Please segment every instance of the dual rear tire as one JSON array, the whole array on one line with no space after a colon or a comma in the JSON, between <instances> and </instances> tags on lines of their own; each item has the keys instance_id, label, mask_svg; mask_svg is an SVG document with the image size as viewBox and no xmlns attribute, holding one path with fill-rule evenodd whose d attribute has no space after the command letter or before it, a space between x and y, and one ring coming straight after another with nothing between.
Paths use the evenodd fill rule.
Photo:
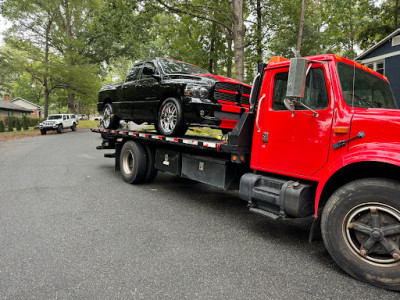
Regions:
<instances>
[{"instance_id":1,"label":"dual rear tire","mask_svg":"<svg viewBox=\"0 0 400 300\"><path fill-rule=\"evenodd\" d=\"M121 150L119 163L122 176L124 181L131 184L135 184L151 182L156 176L158 171L155 167L155 151L146 145L141 144L133 141L126 141Z\"/></svg>"}]
</instances>

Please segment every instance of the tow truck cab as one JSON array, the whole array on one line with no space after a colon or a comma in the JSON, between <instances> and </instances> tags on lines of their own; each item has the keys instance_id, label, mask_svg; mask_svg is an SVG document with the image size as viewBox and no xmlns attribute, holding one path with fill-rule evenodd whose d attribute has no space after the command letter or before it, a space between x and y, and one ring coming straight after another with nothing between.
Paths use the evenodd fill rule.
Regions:
<instances>
[{"instance_id":1,"label":"tow truck cab","mask_svg":"<svg viewBox=\"0 0 400 300\"><path fill-rule=\"evenodd\" d=\"M304 216L312 212L317 216L320 200L323 205L335 189L347 182L366 177L398 178L400 162L400 145L398 135L400 128L400 114L386 77L362 65L336 55L320 55L290 60L279 58L272 61L264 68L259 81L259 92L257 96L256 114L251 153L251 169L255 170L257 174L248 174L241 181L242 197L248 201L252 207L270 211L277 215L288 215L280 201L285 201L281 194L277 197L268 196L270 190L276 187L281 191L290 177L298 190L305 184L303 192L305 198L296 203L298 210L291 213L294 217ZM265 187L256 189L255 198L265 198L271 200L269 204L259 199L252 201L248 191L258 185ZM298 89L287 98L289 78L291 86ZM312 204L309 197L313 198Z\"/></svg>"}]
</instances>

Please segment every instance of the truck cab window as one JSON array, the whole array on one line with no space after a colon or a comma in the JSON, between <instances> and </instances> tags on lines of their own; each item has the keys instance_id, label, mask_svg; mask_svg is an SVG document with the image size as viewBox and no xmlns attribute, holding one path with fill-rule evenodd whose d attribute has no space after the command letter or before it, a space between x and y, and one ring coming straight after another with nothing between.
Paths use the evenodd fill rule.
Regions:
<instances>
[{"instance_id":1,"label":"truck cab window","mask_svg":"<svg viewBox=\"0 0 400 300\"><path fill-rule=\"evenodd\" d=\"M307 77L304 98L300 100L305 104L311 108L315 110L319 110L327 108L329 103L329 99L325 82L325 78L324 73L322 68L314 68L316 69L311 69ZM286 98L286 92L288 77L288 72L276 74L275 79L274 85L273 102L273 110L279 111L283 110L287 110L282 101ZM305 108L297 105L296 110L305 110Z\"/></svg>"},{"instance_id":2,"label":"truck cab window","mask_svg":"<svg viewBox=\"0 0 400 300\"><path fill-rule=\"evenodd\" d=\"M350 65L342 63L338 63L337 68L344 101L351 107L368 108L377 108L396 109L397 105L394 99L389 83L378 77L365 71Z\"/></svg>"},{"instance_id":3,"label":"truck cab window","mask_svg":"<svg viewBox=\"0 0 400 300\"><path fill-rule=\"evenodd\" d=\"M130 71L127 76L126 81L130 81L137 80L139 78L139 74L142 66L144 66L141 64L139 65L137 65L133 67Z\"/></svg>"}]
</instances>

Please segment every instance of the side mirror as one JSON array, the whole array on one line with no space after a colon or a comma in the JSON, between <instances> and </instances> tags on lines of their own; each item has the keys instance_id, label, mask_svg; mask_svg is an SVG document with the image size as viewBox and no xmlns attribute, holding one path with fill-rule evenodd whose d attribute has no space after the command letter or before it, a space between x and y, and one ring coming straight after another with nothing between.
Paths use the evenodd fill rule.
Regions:
<instances>
[{"instance_id":1,"label":"side mirror","mask_svg":"<svg viewBox=\"0 0 400 300\"><path fill-rule=\"evenodd\" d=\"M144 75L151 76L155 74L155 70L153 68L145 66L142 71Z\"/></svg>"},{"instance_id":2,"label":"side mirror","mask_svg":"<svg viewBox=\"0 0 400 300\"><path fill-rule=\"evenodd\" d=\"M308 60L301 58L290 58L290 65L288 79L286 97L304 98L304 94L306 81Z\"/></svg>"}]
</instances>

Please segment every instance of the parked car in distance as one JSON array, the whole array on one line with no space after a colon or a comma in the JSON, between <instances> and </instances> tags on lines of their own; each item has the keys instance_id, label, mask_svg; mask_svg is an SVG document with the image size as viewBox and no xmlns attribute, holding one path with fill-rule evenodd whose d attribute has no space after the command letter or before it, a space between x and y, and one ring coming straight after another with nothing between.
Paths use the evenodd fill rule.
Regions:
<instances>
[{"instance_id":1,"label":"parked car in distance","mask_svg":"<svg viewBox=\"0 0 400 300\"><path fill-rule=\"evenodd\" d=\"M42 135L44 135L50 130L56 130L59 134L63 133L63 132L65 128L69 128L73 131L77 131L76 130L77 123L76 116L72 114L52 114L54 115L49 115L46 120L39 124L39 128L41 132Z\"/></svg>"},{"instance_id":2,"label":"parked car in distance","mask_svg":"<svg viewBox=\"0 0 400 300\"><path fill-rule=\"evenodd\" d=\"M87 120L88 119L86 114L77 114L76 116L78 120Z\"/></svg>"},{"instance_id":3,"label":"parked car in distance","mask_svg":"<svg viewBox=\"0 0 400 300\"><path fill-rule=\"evenodd\" d=\"M108 129L118 129L120 120L133 121L138 124L145 122L155 125L156 130L161 134L169 136L176 136L183 135L189 126L203 126L221 129L225 133L233 129L243 113L248 111L250 106L249 101L251 86L230 78L214 75L203 69L191 64L170 59L156 58L140 62L133 66L124 82L115 84L106 84L101 88L98 98L97 110L102 114L104 127Z\"/></svg>"}]
</instances>

